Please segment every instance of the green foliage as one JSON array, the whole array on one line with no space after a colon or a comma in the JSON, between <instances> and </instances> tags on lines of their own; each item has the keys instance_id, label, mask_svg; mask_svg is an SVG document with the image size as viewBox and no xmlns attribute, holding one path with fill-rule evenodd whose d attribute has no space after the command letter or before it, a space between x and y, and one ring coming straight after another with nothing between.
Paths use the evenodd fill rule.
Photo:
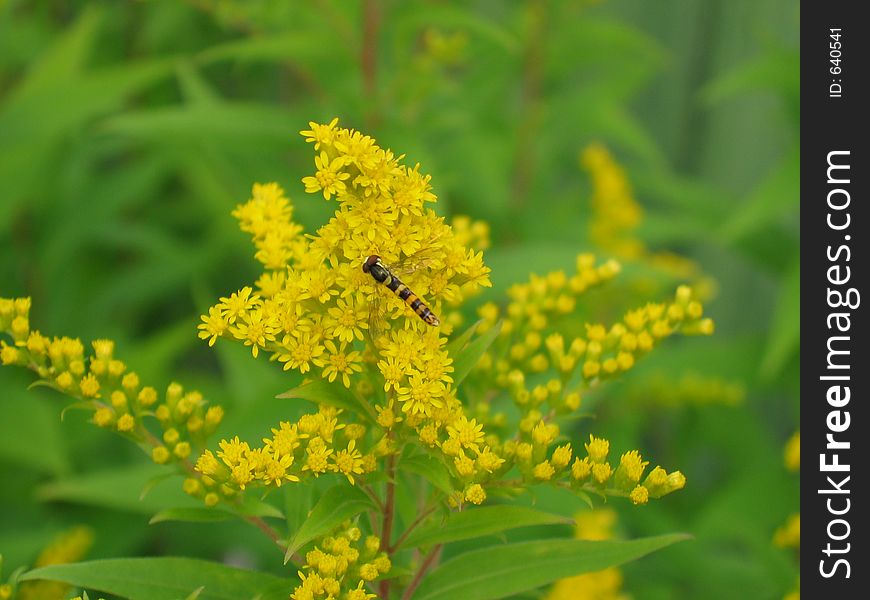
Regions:
<instances>
[{"instance_id":1,"label":"green foliage","mask_svg":"<svg viewBox=\"0 0 870 600\"><path fill-rule=\"evenodd\" d=\"M487 506L471 511L451 513L443 520L436 518L432 520L428 526L422 526L415 530L404 542L404 546L428 548L436 545L497 534L510 529L540 525L564 524L568 521L563 517L520 506L502 505L500 506Z\"/></svg>"},{"instance_id":2,"label":"green foliage","mask_svg":"<svg viewBox=\"0 0 870 600\"><path fill-rule=\"evenodd\" d=\"M466 553L447 561L434 570L419 589L415 597L422 600L447 600L461 594L465 600L492 600L531 590L564 577L600 570L636 559L686 538L683 534L638 539L626 542L604 541L597 542L576 540L541 540L494 546Z\"/></svg>"},{"instance_id":3,"label":"green foliage","mask_svg":"<svg viewBox=\"0 0 870 600\"><path fill-rule=\"evenodd\" d=\"M53 565L34 570L22 575L21 580L26 581L45 579L63 582L116 595L133 600L176 600L202 588L196 597L203 600L227 600L250 596L252 589L264 600L286 598L286 591L293 583L268 574L229 567L212 562L183 558L141 558L137 559L108 559L64 565Z\"/></svg>"}]
</instances>

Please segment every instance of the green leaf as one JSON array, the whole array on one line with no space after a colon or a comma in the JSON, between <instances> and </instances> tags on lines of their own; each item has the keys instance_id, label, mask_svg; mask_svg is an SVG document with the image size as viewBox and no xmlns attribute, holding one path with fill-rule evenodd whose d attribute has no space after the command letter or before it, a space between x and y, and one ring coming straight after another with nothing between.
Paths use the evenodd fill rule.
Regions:
<instances>
[{"instance_id":1,"label":"green leaf","mask_svg":"<svg viewBox=\"0 0 870 600\"><path fill-rule=\"evenodd\" d=\"M43 501L63 501L151 515L166 507L174 505L182 506L186 503L194 503L192 499L181 491L178 477L166 478L172 483L168 485L157 484L146 497L141 497L141 491L148 482L160 475L166 473L167 468L151 464L145 464L95 472L77 477L70 477L54 481L40 487L37 492L37 497Z\"/></svg>"},{"instance_id":2,"label":"green leaf","mask_svg":"<svg viewBox=\"0 0 870 600\"><path fill-rule=\"evenodd\" d=\"M571 520L559 515L544 512L521 506L495 505L451 513L444 521L437 520L414 531L407 539L403 545L407 547L427 547L456 541L476 538L494 534L507 530L522 527L538 525L565 524L571 523Z\"/></svg>"},{"instance_id":3,"label":"green leaf","mask_svg":"<svg viewBox=\"0 0 870 600\"><path fill-rule=\"evenodd\" d=\"M299 529L304 522L311 508L313 493L313 486L288 486L283 486L284 494L284 507L288 529L291 531Z\"/></svg>"},{"instance_id":4,"label":"green leaf","mask_svg":"<svg viewBox=\"0 0 870 600\"><path fill-rule=\"evenodd\" d=\"M348 389L337 383L331 383L320 380L315 380L296 387L276 396L282 399L302 399L319 404L323 404L348 410L370 421L374 421L374 415L370 406L360 400Z\"/></svg>"},{"instance_id":5,"label":"green leaf","mask_svg":"<svg viewBox=\"0 0 870 600\"><path fill-rule=\"evenodd\" d=\"M454 491L454 486L452 485L449 473L443 463L434 457L424 454L401 459L398 469L421 475L434 486L448 495Z\"/></svg>"},{"instance_id":6,"label":"green leaf","mask_svg":"<svg viewBox=\"0 0 870 600\"><path fill-rule=\"evenodd\" d=\"M0 383L5 390L0 406L0 459L9 464L15 464L43 473L59 475L70 470L64 438L57 415L57 407L44 400L43 394L28 393L22 389L16 389L16 385L20 382L23 389L24 378L4 378Z\"/></svg>"},{"instance_id":7,"label":"green leaf","mask_svg":"<svg viewBox=\"0 0 870 600\"><path fill-rule=\"evenodd\" d=\"M483 355L495 340L502 328L502 322L500 322L493 327L469 343L454 356L454 370L453 375L454 383L454 387L458 387L459 385L479 361Z\"/></svg>"},{"instance_id":8,"label":"green leaf","mask_svg":"<svg viewBox=\"0 0 870 600\"><path fill-rule=\"evenodd\" d=\"M140 500L144 499L156 486L175 475L176 474L170 471L157 474L148 480L142 487L139 497Z\"/></svg>"},{"instance_id":9,"label":"green leaf","mask_svg":"<svg viewBox=\"0 0 870 600\"><path fill-rule=\"evenodd\" d=\"M273 505L269 503L253 497L244 497L242 503L239 507L238 512L245 516L251 516L273 518L284 520L285 516L280 510Z\"/></svg>"},{"instance_id":10,"label":"green leaf","mask_svg":"<svg viewBox=\"0 0 870 600\"><path fill-rule=\"evenodd\" d=\"M154 524L169 521L194 522L215 522L227 520L233 518L232 514L223 510L219 509L200 507L181 507L166 509L161 511L156 514L150 519L149 524Z\"/></svg>"},{"instance_id":11,"label":"green leaf","mask_svg":"<svg viewBox=\"0 0 870 600\"><path fill-rule=\"evenodd\" d=\"M447 344L446 348L449 355L453 356L462 350L468 344L481 321L479 320L470 326L461 334L453 339Z\"/></svg>"},{"instance_id":12,"label":"green leaf","mask_svg":"<svg viewBox=\"0 0 870 600\"><path fill-rule=\"evenodd\" d=\"M334 486L324 493L300 528L290 539L285 557L285 563L289 561L291 556L301 547L316 538L327 533L345 521L374 506L370 498L357 488L345 483Z\"/></svg>"},{"instance_id":13,"label":"green leaf","mask_svg":"<svg viewBox=\"0 0 870 600\"><path fill-rule=\"evenodd\" d=\"M270 574L234 568L217 563L185 558L130 558L91 561L71 564L53 565L29 571L20 578L24 581L37 580L57 581L80 587L97 590L133 600L177 600L189 595L202 587L202 591L197 597L201 600L233 600L256 597L262 600L276 600L286 598L288 592L294 585L292 580L282 579Z\"/></svg>"},{"instance_id":14,"label":"green leaf","mask_svg":"<svg viewBox=\"0 0 870 600\"><path fill-rule=\"evenodd\" d=\"M628 562L687 538L683 533L626 541L539 540L489 547L458 555L439 566L425 579L414 596L414 600L493 600L535 589L562 578L600 570Z\"/></svg>"}]
</instances>

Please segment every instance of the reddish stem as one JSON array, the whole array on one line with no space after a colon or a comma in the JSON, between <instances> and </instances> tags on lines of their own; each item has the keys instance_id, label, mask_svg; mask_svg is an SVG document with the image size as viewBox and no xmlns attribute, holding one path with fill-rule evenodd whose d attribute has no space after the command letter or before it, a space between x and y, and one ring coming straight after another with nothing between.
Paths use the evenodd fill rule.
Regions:
<instances>
[{"instance_id":1,"label":"reddish stem","mask_svg":"<svg viewBox=\"0 0 870 600\"><path fill-rule=\"evenodd\" d=\"M381 540L380 551L389 552L393 526L395 509L395 482L394 484L396 457L395 454L390 454L387 459L386 464L387 479L386 488L386 495L384 505L384 514L381 532ZM382 580L379 585L379 595L382 600L388 600L390 588L390 580Z\"/></svg>"},{"instance_id":2,"label":"reddish stem","mask_svg":"<svg viewBox=\"0 0 870 600\"><path fill-rule=\"evenodd\" d=\"M420 567L409 585L402 596L401 600L410 600L413 594L422 581L423 578L428 571L437 561L440 556L442 545L439 544L434 547L424 559Z\"/></svg>"}]
</instances>

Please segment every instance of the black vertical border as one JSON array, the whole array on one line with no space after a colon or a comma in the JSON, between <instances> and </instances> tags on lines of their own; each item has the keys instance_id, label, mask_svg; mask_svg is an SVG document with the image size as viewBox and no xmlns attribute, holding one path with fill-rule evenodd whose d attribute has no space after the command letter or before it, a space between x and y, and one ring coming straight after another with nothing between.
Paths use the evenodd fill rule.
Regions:
<instances>
[{"instance_id":1,"label":"black vertical border","mask_svg":"<svg viewBox=\"0 0 870 600\"><path fill-rule=\"evenodd\" d=\"M829 307L827 300L828 280L828 246L833 254L842 243L850 246L851 261L836 261L851 268L851 279L839 288L856 287L862 294L861 303L870 302L870 298L863 295L870 257L864 237L868 234L868 170L867 135L870 107L866 85L870 25L859 16L864 3L843 1L815 1L804 5L801 17L801 132L803 151L801 166L801 294L802 298L801 413L802 466L801 471L801 591L805 598L859 599L868 597L870 570L866 528L867 494L858 489L870 489L870 474L866 469L870 423L866 382L870 375L864 347L868 340L864 305L854 309ZM840 482L842 474L821 472L820 454L834 452L825 449L829 412L836 409L827 403L826 393L832 382L819 379L827 374L828 340L830 335L849 335L850 382L851 401L839 410L849 411L850 425L846 432L834 434L837 440L850 441L851 449L839 452L839 461L850 465L849 495L822 494L818 491L831 487L827 475ZM850 181L847 187L851 199L848 210L851 221L849 229L837 232L828 227L827 196L831 189L844 186L827 183L828 153L849 150ZM831 73L831 28L840 28L842 74ZM828 330L828 313L849 311L851 326L849 334ZM829 540L828 525L836 517L849 521L849 537L841 541ZM849 579L843 564L830 579L820 574L820 560L830 569L838 557L846 558L851 566ZM840 517L830 514L826 502L831 497L835 509L842 508L847 497L851 501L849 512ZM825 555L828 542L835 548L849 545L849 553ZM832 82L842 84L842 97L830 97ZM839 537L845 528L839 523L832 530Z\"/></svg>"}]
</instances>

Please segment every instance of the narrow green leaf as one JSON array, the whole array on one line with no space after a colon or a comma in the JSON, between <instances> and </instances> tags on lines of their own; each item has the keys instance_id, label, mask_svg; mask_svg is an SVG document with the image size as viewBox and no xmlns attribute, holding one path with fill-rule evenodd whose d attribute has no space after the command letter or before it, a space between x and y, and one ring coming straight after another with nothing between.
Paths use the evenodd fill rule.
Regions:
<instances>
[{"instance_id":1,"label":"narrow green leaf","mask_svg":"<svg viewBox=\"0 0 870 600\"><path fill-rule=\"evenodd\" d=\"M362 402L348 389L337 383L331 383L320 380L315 380L291 389L275 397L282 399L302 399L319 404L323 404L348 410L370 421L374 418L371 407Z\"/></svg>"},{"instance_id":2,"label":"narrow green leaf","mask_svg":"<svg viewBox=\"0 0 870 600\"><path fill-rule=\"evenodd\" d=\"M176 474L170 471L157 474L148 480L142 487L139 497L140 500L144 499L155 487L167 479L168 479Z\"/></svg>"},{"instance_id":3,"label":"narrow green leaf","mask_svg":"<svg viewBox=\"0 0 870 600\"><path fill-rule=\"evenodd\" d=\"M312 507L313 486L288 486L283 486L284 492L284 508L286 516L286 523L290 531L298 530L300 528Z\"/></svg>"},{"instance_id":4,"label":"narrow green leaf","mask_svg":"<svg viewBox=\"0 0 870 600\"><path fill-rule=\"evenodd\" d=\"M319 536L326 534L344 521L374 506L370 498L357 488L346 484L339 484L326 491L314 507L308 517L296 533L290 539L285 557L285 563L289 561L290 557L301 547Z\"/></svg>"},{"instance_id":5,"label":"narrow green leaf","mask_svg":"<svg viewBox=\"0 0 870 600\"><path fill-rule=\"evenodd\" d=\"M446 348L449 355L453 356L460 352L468 344L481 321L479 320L470 326L461 334L453 339L447 344Z\"/></svg>"},{"instance_id":6,"label":"narrow green leaf","mask_svg":"<svg viewBox=\"0 0 870 600\"><path fill-rule=\"evenodd\" d=\"M202 591L197 597L201 600L233 600L256 597L262 600L273 600L284 599L294 584L292 580L282 579L270 574L234 568L217 563L186 558L130 558L102 560L48 566L27 572L20 579L24 581L35 580L58 581L123 597L132 600L177 600L189 595L202 587Z\"/></svg>"},{"instance_id":7,"label":"narrow green leaf","mask_svg":"<svg viewBox=\"0 0 870 600\"><path fill-rule=\"evenodd\" d=\"M4 390L3 397L0 403L0 460L8 464L22 465L28 469L51 474L56 476L69 471L68 451L65 446L64 437L60 431L61 426L57 416L57 406L45 400L42 393L37 394L29 393L23 390L24 378L21 378L22 388L15 389L18 378L3 380ZM39 451L33 451L34 445L38 447Z\"/></svg>"},{"instance_id":8,"label":"narrow green leaf","mask_svg":"<svg viewBox=\"0 0 870 600\"><path fill-rule=\"evenodd\" d=\"M205 588L202 585L201 587L194 590L191 594L187 596L185 600L197 600Z\"/></svg>"},{"instance_id":9,"label":"narrow green leaf","mask_svg":"<svg viewBox=\"0 0 870 600\"><path fill-rule=\"evenodd\" d=\"M245 516L251 516L273 518L284 520L285 516L280 510L273 505L269 503L253 497L244 497L242 504L239 507L239 513Z\"/></svg>"},{"instance_id":10,"label":"narrow green leaf","mask_svg":"<svg viewBox=\"0 0 870 600\"><path fill-rule=\"evenodd\" d=\"M493 600L535 589L562 578L597 571L631 561L689 537L683 534L672 534L628 541L595 541L550 539L515 543L484 548L459 555L442 564L425 579L414 596L415 600Z\"/></svg>"},{"instance_id":11,"label":"narrow green leaf","mask_svg":"<svg viewBox=\"0 0 870 600\"><path fill-rule=\"evenodd\" d=\"M128 466L121 468L101 471L81 476L59 479L38 488L37 498L43 501L63 501L151 515L168 506L176 505L182 506L186 503L193 503L192 499L183 492L177 478L171 478L172 484L158 485L144 498L140 497L142 488L152 479L167 472L167 468L151 464L145 464L138 466Z\"/></svg>"},{"instance_id":12,"label":"narrow green leaf","mask_svg":"<svg viewBox=\"0 0 870 600\"><path fill-rule=\"evenodd\" d=\"M443 463L434 457L424 454L401 459L398 468L424 477L428 481L437 488L447 494L454 492L454 487L451 482L449 473Z\"/></svg>"},{"instance_id":13,"label":"narrow green leaf","mask_svg":"<svg viewBox=\"0 0 870 600\"><path fill-rule=\"evenodd\" d=\"M469 343L454 356L454 370L453 375L454 383L454 387L458 387L459 385L478 362L483 355L495 340L502 328L502 321Z\"/></svg>"},{"instance_id":14,"label":"narrow green leaf","mask_svg":"<svg viewBox=\"0 0 870 600\"><path fill-rule=\"evenodd\" d=\"M150 519L149 524L154 524L169 521L194 522L215 522L227 520L233 518L232 514L223 510L219 509L200 507L181 507L166 509L161 511L156 514Z\"/></svg>"},{"instance_id":15,"label":"narrow green leaf","mask_svg":"<svg viewBox=\"0 0 870 600\"><path fill-rule=\"evenodd\" d=\"M521 506L493 505L452 513L443 521L435 520L413 532L407 539L403 545L407 547L427 547L461 540L472 539L498 533L515 528L538 525L569 524L571 520L559 515L552 514Z\"/></svg>"}]
</instances>

